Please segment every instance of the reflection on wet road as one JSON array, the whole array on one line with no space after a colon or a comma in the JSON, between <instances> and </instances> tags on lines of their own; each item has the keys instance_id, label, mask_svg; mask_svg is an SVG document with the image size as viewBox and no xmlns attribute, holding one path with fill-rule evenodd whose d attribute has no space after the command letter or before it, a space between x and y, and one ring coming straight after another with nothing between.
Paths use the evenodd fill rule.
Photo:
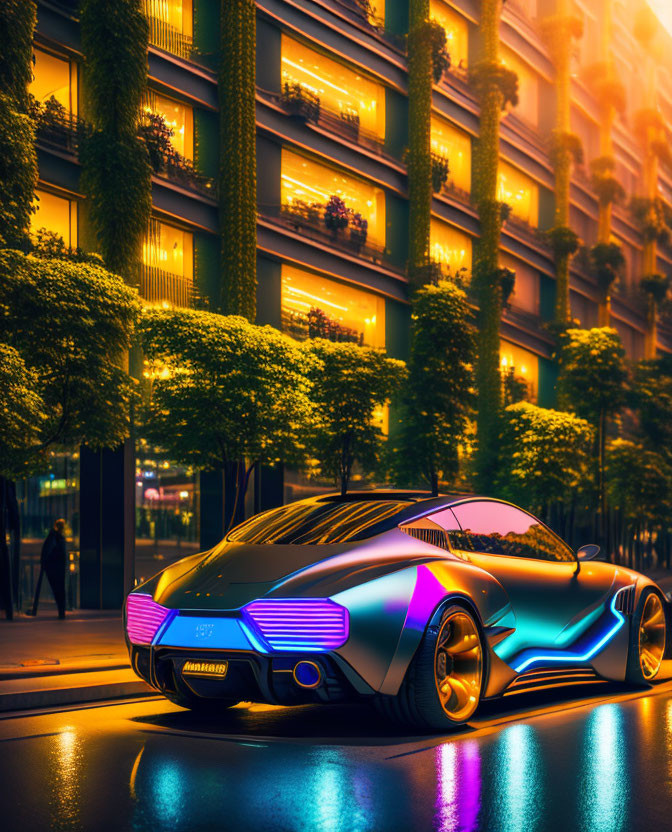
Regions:
<instances>
[{"instance_id":1,"label":"reflection on wet road","mask_svg":"<svg viewBox=\"0 0 672 832\"><path fill-rule=\"evenodd\" d=\"M406 736L361 706L288 709L259 706L232 709L217 723L200 719L157 699L0 720L0 780L3 798L1 828L6 832L17 830L240 830L375 830L494 830L498 832L565 830L611 831L672 829L672 682L645 692L603 687L543 700L519 699L483 709L469 729L450 737Z\"/></svg>"}]
</instances>

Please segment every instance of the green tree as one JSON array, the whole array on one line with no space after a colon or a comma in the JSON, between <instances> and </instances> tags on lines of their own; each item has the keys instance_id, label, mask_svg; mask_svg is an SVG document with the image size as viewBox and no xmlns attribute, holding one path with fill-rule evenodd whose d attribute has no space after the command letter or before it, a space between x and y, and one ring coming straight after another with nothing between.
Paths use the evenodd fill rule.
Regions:
<instances>
[{"instance_id":1,"label":"green tree","mask_svg":"<svg viewBox=\"0 0 672 832\"><path fill-rule=\"evenodd\" d=\"M12 479L23 475L28 466L28 462L35 457L40 446L40 426L47 417L44 411L44 403L38 391L38 374L33 370L28 368L20 354L14 347L0 342L0 388L4 392L0 401L0 476Z\"/></svg>"},{"instance_id":2,"label":"green tree","mask_svg":"<svg viewBox=\"0 0 672 832\"><path fill-rule=\"evenodd\" d=\"M305 349L317 359L311 371L313 386L312 398L315 404L315 425L311 439L311 455L317 462L321 473L331 477L340 485L341 494L346 495L355 460L366 470L372 471L379 461L383 438L382 431L374 422L374 410L385 405L391 397L397 393L406 376L404 362L389 358L381 351L344 342L338 343L316 338L305 345Z\"/></svg>"},{"instance_id":3,"label":"green tree","mask_svg":"<svg viewBox=\"0 0 672 832\"><path fill-rule=\"evenodd\" d=\"M253 323L256 317L256 231L257 213L256 190L256 155L254 151L256 140L255 106L256 82L256 5L254 0L222 0L221 7L222 24L221 31L222 57L219 76L220 120L220 211L222 238L222 312L231 315L242 315Z\"/></svg>"},{"instance_id":4,"label":"green tree","mask_svg":"<svg viewBox=\"0 0 672 832\"><path fill-rule=\"evenodd\" d=\"M5 0L0 6L0 117L0 234L0 245L22 248L27 245L27 237L37 176L37 160L34 142L34 125L29 115L28 85L32 76L32 45L36 16L36 3L31 0Z\"/></svg>"},{"instance_id":5,"label":"green tree","mask_svg":"<svg viewBox=\"0 0 672 832\"><path fill-rule=\"evenodd\" d=\"M602 524L601 534L605 535L606 511L606 494L604 480L606 439L610 422L616 415L625 402L627 373L625 363L625 352L616 329L606 328L568 329L561 337L559 353L559 370L558 386L561 405L588 421L596 430L595 461L598 502Z\"/></svg>"},{"instance_id":6,"label":"green tree","mask_svg":"<svg viewBox=\"0 0 672 832\"><path fill-rule=\"evenodd\" d=\"M587 420L566 412L538 407L528 402L519 402L505 408L501 438L501 465L496 484L497 493L503 497L522 504L549 519L552 505L572 503L576 492L584 489L592 476L591 455L594 438L594 430Z\"/></svg>"},{"instance_id":7,"label":"green tree","mask_svg":"<svg viewBox=\"0 0 672 832\"><path fill-rule=\"evenodd\" d=\"M91 218L106 266L132 283L137 283L142 241L147 231L151 209L151 170L147 148L138 135L142 102L147 86L147 55L149 28L139 0L82 0L80 7L82 49L85 57L83 80L84 97L87 115L94 127L82 137L80 152L82 171L82 186L90 201Z\"/></svg>"},{"instance_id":8,"label":"green tree","mask_svg":"<svg viewBox=\"0 0 672 832\"><path fill-rule=\"evenodd\" d=\"M205 311L146 308L142 316L139 329L147 361L146 435L178 463L191 466L198 470L218 470L229 473L236 490L231 512L225 523L228 528L240 513L252 470L260 464L273 465L283 462L300 463L305 459L311 412L309 373L315 362L301 346L272 327L259 327L238 316L227 317Z\"/></svg>"},{"instance_id":9,"label":"green tree","mask_svg":"<svg viewBox=\"0 0 672 832\"><path fill-rule=\"evenodd\" d=\"M453 485L459 474L459 448L464 439L469 418L475 404L473 369L475 358L475 330L464 290L453 282L441 280L436 286L430 285L417 290L412 300L411 344L407 382L403 388L401 429L392 443L392 467L399 481L415 483L423 479L434 494L438 493L439 481Z\"/></svg>"},{"instance_id":10,"label":"green tree","mask_svg":"<svg viewBox=\"0 0 672 832\"><path fill-rule=\"evenodd\" d=\"M638 422L637 431L642 442L648 449L660 452L672 463L672 356L666 355L652 360L639 362L633 369L629 398L629 404L637 415Z\"/></svg>"}]
</instances>

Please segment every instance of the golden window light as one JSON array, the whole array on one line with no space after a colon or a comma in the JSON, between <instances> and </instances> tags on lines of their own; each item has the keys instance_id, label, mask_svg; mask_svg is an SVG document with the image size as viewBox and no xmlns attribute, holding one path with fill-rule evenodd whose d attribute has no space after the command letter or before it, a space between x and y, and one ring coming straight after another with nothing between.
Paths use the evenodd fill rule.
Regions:
<instances>
[{"instance_id":1,"label":"golden window light","mask_svg":"<svg viewBox=\"0 0 672 832\"><path fill-rule=\"evenodd\" d=\"M533 400L537 398L539 375L539 357L534 353L508 341L500 340L500 365L503 370L513 368L515 376L522 378L527 383L529 398Z\"/></svg>"},{"instance_id":2,"label":"golden window light","mask_svg":"<svg viewBox=\"0 0 672 832\"><path fill-rule=\"evenodd\" d=\"M193 160L194 149L193 108L181 102L149 90L145 106L148 111L163 117L167 125L173 132L171 143L175 151L188 159Z\"/></svg>"},{"instance_id":3,"label":"golden window light","mask_svg":"<svg viewBox=\"0 0 672 832\"><path fill-rule=\"evenodd\" d=\"M30 233L34 235L39 229L44 228L60 236L68 248L76 248L78 244L77 211L77 204L75 200L57 196L49 192L37 189L35 193L36 198L34 203L35 211L31 216Z\"/></svg>"},{"instance_id":4,"label":"golden window light","mask_svg":"<svg viewBox=\"0 0 672 832\"><path fill-rule=\"evenodd\" d=\"M77 115L78 103L77 66L72 61L54 55L41 49L35 48L33 52L35 61L33 69L33 79L29 86L29 91L42 105L53 96L71 115Z\"/></svg>"},{"instance_id":5,"label":"golden window light","mask_svg":"<svg viewBox=\"0 0 672 832\"><path fill-rule=\"evenodd\" d=\"M472 240L468 235L448 223L433 217L430 226L430 256L432 260L449 266L453 272L463 268L471 269L472 261Z\"/></svg>"},{"instance_id":6,"label":"golden window light","mask_svg":"<svg viewBox=\"0 0 672 832\"><path fill-rule=\"evenodd\" d=\"M468 65L468 22L464 17L442 0L430 0L430 12L431 18L437 21L444 29L446 33L447 49L451 59L452 68L466 69Z\"/></svg>"},{"instance_id":7,"label":"golden window light","mask_svg":"<svg viewBox=\"0 0 672 832\"><path fill-rule=\"evenodd\" d=\"M451 124L448 120L439 116L431 115L431 151L448 159L449 165L449 173L448 180L461 190L469 193L471 189L471 138L469 134Z\"/></svg>"},{"instance_id":8,"label":"golden window light","mask_svg":"<svg viewBox=\"0 0 672 832\"><path fill-rule=\"evenodd\" d=\"M538 224L539 200L539 189L537 184L529 177L508 163L500 161L498 175L498 200L507 204L511 207L512 214L535 228Z\"/></svg>"}]
</instances>

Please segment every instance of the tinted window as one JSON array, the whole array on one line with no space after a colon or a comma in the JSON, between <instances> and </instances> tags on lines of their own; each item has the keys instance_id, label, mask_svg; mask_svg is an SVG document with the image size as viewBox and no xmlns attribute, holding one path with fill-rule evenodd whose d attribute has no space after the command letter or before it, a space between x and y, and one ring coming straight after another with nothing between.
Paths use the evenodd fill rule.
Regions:
<instances>
[{"instance_id":1,"label":"tinted window","mask_svg":"<svg viewBox=\"0 0 672 832\"><path fill-rule=\"evenodd\" d=\"M452 546L467 551L558 561L570 561L574 559L570 548L534 517L518 509L504 504L487 501L479 501L456 506L453 510L462 528L460 532L449 532L449 538Z\"/></svg>"},{"instance_id":2,"label":"tinted window","mask_svg":"<svg viewBox=\"0 0 672 832\"><path fill-rule=\"evenodd\" d=\"M259 514L231 531L225 540L258 544L332 544L367 538L367 529L375 525L377 533L385 530L385 521L390 519L389 529L396 525L392 518L413 503L409 501L389 500L368 500L364 501L340 502L294 503Z\"/></svg>"}]
</instances>

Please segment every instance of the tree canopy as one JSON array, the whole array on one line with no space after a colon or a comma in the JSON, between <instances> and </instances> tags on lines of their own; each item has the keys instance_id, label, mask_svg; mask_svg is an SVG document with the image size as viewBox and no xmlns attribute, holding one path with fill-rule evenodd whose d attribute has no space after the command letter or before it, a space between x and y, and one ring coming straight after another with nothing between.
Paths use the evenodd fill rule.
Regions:
<instances>
[{"instance_id":1,"label":"tree canopy","mask_svg":"<svg viewBox=\"0 0 672 832\"><path fill-rule=\"evenodd\" d=\"M311 451L321 473L334 478L339 483L343 495L347 490L356 460L366 469L373 470L379 458L383 436L381 428L374 421L375 410L384 406L399 390L406 377L405 363L387 357L383 351L348 343L316 339L306 343L304 349L318 360L310 367L310 377L313 384L312 398L315 404L315 426L312 432Z\"/></svg>"},{"instance_id":2,"label":"tree canopy","mask_svg":"<svg viewBox=\"0 0 672 832\"><path fill-rule=\"evenodd\" d=\"M46 418L43 402L38 392L38 377L36 372L28 368L17 350L0 342L0 388L2 392L0 399L0 476L14 478L22 475L29 460L35 455L39 446L40 426Z\"/></svg>"}]
</instances>

